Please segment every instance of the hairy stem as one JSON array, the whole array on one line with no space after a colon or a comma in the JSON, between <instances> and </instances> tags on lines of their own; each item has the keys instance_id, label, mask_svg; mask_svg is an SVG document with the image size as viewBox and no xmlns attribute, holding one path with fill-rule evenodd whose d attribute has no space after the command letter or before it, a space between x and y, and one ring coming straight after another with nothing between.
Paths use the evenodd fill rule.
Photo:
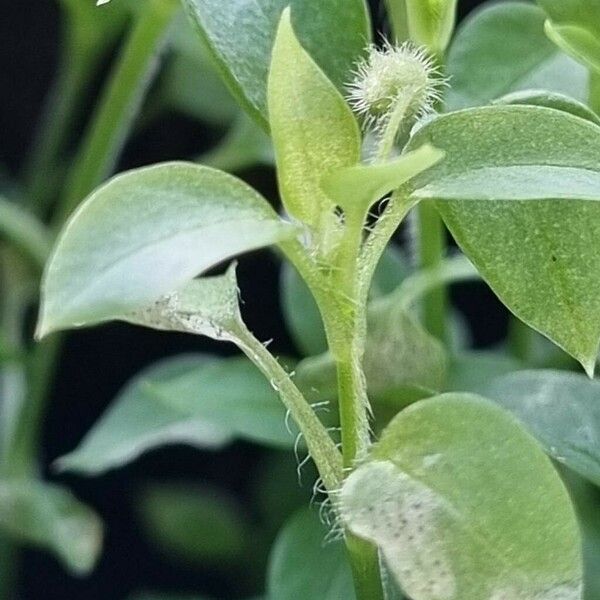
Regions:
<instances>
[{"instance_id":1,"label":"hairy stem","mask_svg":"<svg viewBox=\"0 0 600 600\"><path fill-rule=\"evenodd\" d=\"M139 12L106 88L103 93L76 159L65 189L65 195L54 220L57 229L88 193L110 173L123 146L158 62L156 58L178 6L174 0L149 0Z\"/></svg>"},{"instance_id":2,"label":"hairy stem","mask_svg":"<svg viewBox=\"0 0 600 600\"><path fill-rule=\"evenodd\" d=\"M279 393L283 403L298 426L306 442L309 452L317 467L324 484L328 491L334 492L339 489L343 477L342 458L332 439L324 426L316 415L313 409L293 382L289 375L276 359L258 339L246 328L241 328L237 333L239 347L259 369L271 383L272 387Z\"/></svg>"}]
</instances>

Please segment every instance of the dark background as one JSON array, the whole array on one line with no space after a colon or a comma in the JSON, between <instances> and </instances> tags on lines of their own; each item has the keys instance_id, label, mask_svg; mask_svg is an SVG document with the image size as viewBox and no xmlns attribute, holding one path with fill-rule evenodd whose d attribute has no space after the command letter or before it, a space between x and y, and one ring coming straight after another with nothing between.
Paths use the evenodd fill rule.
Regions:
<instances>
[{"instance_id":1,"label":"dark background","mask_svg":"<svg viewBox=\"0 0 600 600\"><path fill-rule=\"evenodd\" d=\"M43 462L46 477L66 483L83 500L95 507L106 523L105 549L98 567L90 578L79 580L69 577L52 557L42 552L26 551L18 592L23 599L119 600L138 588L205 593L236 597L235 583L218 573L176 566L163 560L159 552L143 540L134 510L138 487L149 480L208 480L233 491L245 505L261 451L241 443L220 454L206 454L179 446L150 453L131 466L98 478L58 477L48 467L53 459L73 449L126 381L141 368L162 357L191 350L221 353L233 351L219 344L175 334L161 334L124 325L111 325L70 334L62 357L43 434ZM52 0L3 0L0 24L0 165L15 177L29 145L47 91L55 71L59 39L58 9ZM276 352L293 353L293 346L283 326L277 292L279 266L272 254L262 252L242 259L239 271L246 320L261 340L274 338L273 347ZM221 133L176 116L169 116L128 143L119 170L158 161L191 156L210 145ZM492 295L480 287L466 286L454 292L454 300L474 326L477 346L498 342L504 331L505 315ZM240 174L272 199L277 195L272 170L263 168ZM461 17L478 4L479 0L459 0ZM382 28L382 8L373 0L374 23L378 29Z\"/></svg>"}]
</instances>

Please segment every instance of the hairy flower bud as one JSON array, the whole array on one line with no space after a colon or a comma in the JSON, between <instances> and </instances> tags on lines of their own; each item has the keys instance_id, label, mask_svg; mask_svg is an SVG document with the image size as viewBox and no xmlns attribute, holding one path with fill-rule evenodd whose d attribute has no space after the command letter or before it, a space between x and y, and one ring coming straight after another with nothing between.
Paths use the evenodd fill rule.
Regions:
<instances>
[{"instance_id":1,"label":"hairy flower bud","mask_svg":"<svg viewBox=\"0 0 600 600\"><path fill-rule=\"evenodd\" d=\"M401 108L401 113L397 129L412 125L418 119L432 112L435 102L440 99L440 91L445 82L433 60L425 50L408 43L396 46L386 42L382 48L370 47L367 57L357 65L354 79L348 86L350 103L355 111L363 117L366 127L381 132L386 129L397 108Z\"/></svg>"}]
</instances>

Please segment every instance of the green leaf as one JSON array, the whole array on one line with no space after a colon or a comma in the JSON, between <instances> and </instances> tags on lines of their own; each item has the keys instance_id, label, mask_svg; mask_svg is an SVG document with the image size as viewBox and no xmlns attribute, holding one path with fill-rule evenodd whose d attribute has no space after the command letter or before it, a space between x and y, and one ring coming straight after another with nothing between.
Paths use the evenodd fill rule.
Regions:
<instances>
[{"instance_id":1,"label":"green leaf","mask_svg":"<svg viewBox=\"0 0 600 600\"><path fill-rule=\"evenodd\" d=\"M150 100L150 112L152 116L170 110L177 111L203 122L220 126L227 125L234 121L240 111L229 91L222 81L206 46L199 37L188 19L182 14L171 30L172 38L170 43L172 54L165 66Z\"/></svg>"},{"instance_id":2,"label":"green leaf","mask_svg":"<svg viewBox=\"0 0 600 600\"><path fill-rule=\"evenodd\" d=\"M147 369L131 381L116 398L108 410L87 434L76 450L58 459L56 465L59 469L94 475L125 465L149 450L169 444L186 444L206 450L217 450L239 438L281 447L293 447L294 438L285 427L285 411L266 379L245 359L235 358L219 360L201 355L190 355L164 360Z\"/></svg>"},{"instance_id":3,"label":"green leaf","mask_svg":"<svg viewBox=\"0 0 600 600\"><path fill-rule=\"evenodd\" d=\"M196 161L208 166L230 172L237 172L243 169L259 165L273 166L274 162L274 155L271 141L267 134L244 113L240 113L235 121L218 145L200 156Z\"/></svg>"},{"instance_id":4,"label":"green leaf","mask_svg":"<svg viewBox=\"0 0 600 600\"><path fill-rule=\"evenodd\" d=\"M406 6L406 14L409 32L411 40L418 45L427 47L433 54L443 55L453 33L456 19L457 0L402 0Z\"/></svg>"},{"instance_id":5,"label":"green leaf","mask_svg":"<svg viewBox=\"0 0 600 600\"><path fill-rule=\"evenodd\" d=\"M549 18L546 24L546 34L562 49L584 64L594 69L600 73L600 0L538 0L538 4L545 10Z\"/></svg>"},{"instance_id":6,"label":"green leaf","mask_svg":"<svg viewBox=\"0 0 600 600\"><path fill-rule=\"evenodd\" d=\"M43 267L51 248L50 237L43 224L15 203L0 197L0 238L6 238L13 244L29 259L38 267Z\"/></svg>"},{"instance_id":7,"label":"green leaf","mask_svg":"<svg viewBox=\"0 0 600 600\"><path fill-rule=\"evenodd\" d=\"M62 487L31 480L0 480L0 530L24 544L43 548L53 553L74 575L84 576L92 570L100 554L103 534L101 521L91 509L77 500L69 491Z\"/></svg>"},{"instance_id":8,"label":"green leaf","mask_svg":"<svg viewBox=\"0 0 600 600\"><path fill-rule=\"evenodd\" d=\"M250 547L251 532L233 498L220 491L205 487L186 484L158 483L147 486L141 494L138 510L146 535L168 558L202 566L211 565L220 569L239 561Z\"/></svg>"},{"instance_id":9,"label":"green leaf","mask_svg":"<svg viewBox=\"0 0 600 600\"><path fill-rule=\"evenodd\" d=\"M600 486L600 381L591 381L583 375L561 371L545 370L529 370L497 377L489 382L482 391L490 398L495 400L504 408L517 416L538 440L550 456L596 484Z\"/></svg>"},{"instance_id":10,"label":"green leaf","mask_svg":"<svg viewBox=\"0 0 600 600\"><path fill-rule=\"evenodd\" d=\"M300 41L326 74L341 90L349 80L356 60L363 52L370 40L370 22L365 0L236 0L226 3L219 0L184 0L190 16L207 42L218 63L223 77L237 99L263 126L267 127L267 82L272 49L282 12L288 6L292 6L292 20Z\"/></svg>"},{"instance_id":11,"label":"green leaf","mask_svg":"<svg viewBox=\"0 0 600 600\"><path fill-rule=\"evenodd\" d=\"M366 348L363 363L369 394L374 400L388 402L393 401L402 403L442 389L446 373L447 359L445 350L438 340L432 336L396 301L393 295L376 300L369 308ZM335 363L330 354L326 354L305 359L297 365L297 383L314 400L329 400L337 396L337 384Z\"/></svg>"},{"instance_id":12,"label":"green leaf","mask_svg":"<svg viewBox=\"0 0 600 600\"><path fill-rule=\"evenodd\" d=\"M600 125L600 117L593 112L588 106L568 96L554 92L550 92L543 90L526 90L508 94L497 99L494 103L499 104L524 105L543 106L566 112Z\"/></svg>"},{"instance_id":13,"label":"green leaf","mask_svg":"<svg viewBox=\"0 0 600 600\"><path fill-rule=\"evenodd\" d=\"M301 46L292 28L290 14L287 10L283 13L275 42L268 84L269 119L275 151L280 192L287 211L293 216L318 231L329 224L334 218L335 202L324 193L320 186L321 178L331 171L356 164L360 158L361 138L359 128L350 108L342 96Z\"/></svg>"},{"instance_id":14,"label":"green leaf","mask_svg":"<svg viewBox=\"0 0 600 600\"><path fill-rule=\"evenodd\" d=\"M367 461L351 474L342 488L340 506L343 521L355 534L378 544L388 566L407 594L414 600L501 598L531 600L552 597L573 600L581 599L582 574L580 542L576 518L567 493L551 463L535 442L510 415L483 398L464 394L448 394L417 403L403 411L388 427L372 450Z\"/></svg>"},{"instance_id":15,"label":"green leaf","mask_svg":"<svg viewBox=\"0 0 600 600\"><path fill-rule=\"evenodd\" d=\"M420 173L435 165L443 159L445 154L427 144L386 163L368 165L364 164L337 169L326 175L321 182L322 188L326 194L347 212L357 212L365 215L374 203L401 186Z\"/></svg>"},{"instance_id":16,"label":"green leaf","mask_svg":"<svg viewBox=\"0 0 600 600\"><path fill-rule=\"evenodd\" d=\"M292 337L301 354L305 356L317 355L327 351L327 342L323 324L318 307L309 289L291 263L285 262L282 264L281 283L281 303L286 323ZM393 292L408 274L408 260L398 249L390 245L386 249L375 271L371 288L371 297L378 297Z\"/></svg>"},{"instance_id":17,"label":"green leaf","mask_svg":"<svg viewBox=\"0 0 600 600\"><path fill-rule=\"evenodd\" d=\"M561 111L531 106L495 106L457 112L439 117L420 129L411 143L414 148L428 142L446 151L446 160L413 180L416 198L443 200L436 204L453 236L487 282L507 307L523 321L549 338L584 365L589 374L593 372L600 334L600 284L596 275L600 269L600 253L597 242L600 235L600 183L600 127Z\"/></svg>"},{"instance_id":18,"label":"green leaf","mask_svg":"<svg viewBox=\"0 0 600 600\"><path fill-rule=\"evenodd\" d=\"M320 354L327 351L327 341L324 327L320 312L309 288L293 265L287 261L282 264L280 292L281 296L280 300L287 327L296 346L302 355L307 356Z\"/></svg>"},{"instance_id":19,"label":"green leaf","mask_svg":"<svg viewBox=\"0 0 600 600\"><path fill-rule=\"evenodd\" d=\"M451 358L445 387L445 391L452 391L473 392L485 394L485 389L494 378L522 369L523 365L517 360L506 354L489 351L472 351L459 354Z\"/></svg>"},{"instance_id":20,"label":"green leaf","mask_svg":"<svg viewBox=\"0 0 600 600\"><path fill-rule=\"evenodd\" d=\"M42 336L57 329L101 322L145 306L177 288L195 276L236 254L278 242L294 235L296 229L281 221L263 198L240 180L219 171L188 163L169 163L131 171L115 178L92 193L70 220L60 236L46 269L42 286L42 303L37 335Z\"/></svg>"},{"instance_id":21,"label":"green leaf","mask_svg":"<svg viewBox=\"0 0 600 600\"><path fill-rule=\"evenodd\" d=\"M563 477L576 508L583 539L584 567L584 600L596 600L600 595L600 510L600 492L598 488L564 468Z\"/></svg>"},{"instance_id":22,"label":"green leaf","mask_svg":"<svg viewBox=\"0 0 600 600\"><path fill-rule=\"evenodd\" d=\"M343 544L338 540L324 544L328 531L314 512L304 509L289 521L277 539L271 554L267 578L268 596L274 600L306 600L310 599L329 600L353 600L355 596L350 568L346 558Z\"/></svg>"},{"instance_id":23,"label":"green leaf","mask_svg":"<svg viewBox=\"0 0 600 600\"><path fill-rule=\"evenodd\" d=\"M490 2L466 19L458 31L448 53L447 70L451 86L447 96L447 108L451 110L471 106L487 104L494 99L514 91L535 88L568 94L578 100L586 101L588 91L588 75L586 69L557 49L544 35L544 12L530 3L508 1L504 2Z\"/></svg>"}]
</instances>

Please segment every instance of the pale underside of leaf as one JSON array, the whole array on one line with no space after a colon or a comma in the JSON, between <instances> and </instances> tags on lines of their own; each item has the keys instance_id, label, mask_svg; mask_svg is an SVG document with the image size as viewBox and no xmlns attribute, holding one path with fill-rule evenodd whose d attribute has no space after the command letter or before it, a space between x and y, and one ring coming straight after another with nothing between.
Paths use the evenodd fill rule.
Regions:
<instances>
[{"instance_id":1,"label":"pale underside of leaf","mask_svg":"<svg viewBox=\"0 0 600 600\"><path fill-rule=\"evenodd\" d=\"M379 545L390 569L409 597L416 600L581 600L581 555L577 524L567 493L549 461L516 421L488 401L466 394L448 394L419 402L401 412L386 429L372 449L370 457L349 476L342 489L339 503L343 521L356 534Z\"/></svg>"},{"instance_id":2,"label":"pale underside of leaf","mask_svg":"<svg viewBox=\"0 0 600 600\"><path fill-rule=\"evenodd\" d=\"M168 163L129 172L115 178L94 192L82 205L63 230L47 266L42 285L42 302L38 335L42 336L56 329L98 323L144 307L176 289L202 272L239 253L269 245L294 236L297 229L282 221L260 195L238 179L219 171L187 163Z\"/></svg>"}]
</instances>

